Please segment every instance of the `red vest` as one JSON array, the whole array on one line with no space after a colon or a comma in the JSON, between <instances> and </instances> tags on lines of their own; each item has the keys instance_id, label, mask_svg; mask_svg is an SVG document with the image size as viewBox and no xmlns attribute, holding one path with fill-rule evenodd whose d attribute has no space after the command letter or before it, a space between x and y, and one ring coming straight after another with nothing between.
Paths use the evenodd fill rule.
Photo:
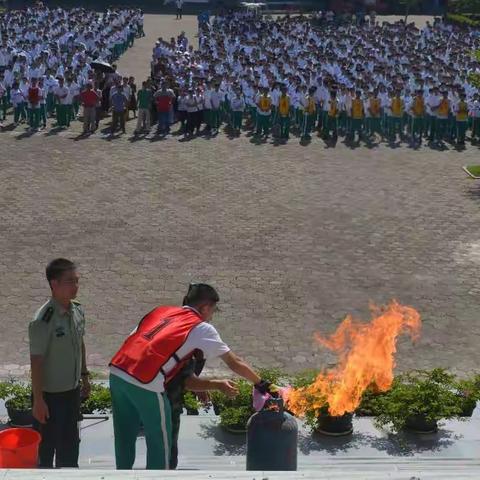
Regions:
<instances>
[{"instance_id":1,"label":"red vest","mask_svg":"<svg viewBox=\"0 0 480 480\"><path fill-rule=\"evenodd\" d=\"M111 360L110 365L122 370L140 382L146 384L152 382L159 372L165 376L165 384L176 374L193 355L193 351L179 359L177 352L184 344L193 328L200 324L203 320L196 312L188 308L165 306L161 306L146 315L140 322L135 332L127 338L119 350ZM163 367L173 357L177 363L173 370L167 374L163 371Z\"/></svg>"}]
</instances>

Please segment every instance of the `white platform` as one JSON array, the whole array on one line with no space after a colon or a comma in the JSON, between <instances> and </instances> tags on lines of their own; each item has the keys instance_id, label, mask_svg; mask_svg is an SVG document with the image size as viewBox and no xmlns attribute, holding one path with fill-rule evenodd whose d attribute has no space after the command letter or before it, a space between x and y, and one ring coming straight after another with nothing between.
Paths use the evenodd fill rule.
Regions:
<instances>
[{"instance_id":1,"label":"white platform","mask_svg":"<svg viewBox=\"0 0 480 480\"><path fill-rule=\"evenodd\" d=\"M157 472L145 471L145 441L141 436L137 442L137 458L134 471L126 472L114 471L113 429L111 421L99 423L90 419L82 421L80 457L80 470L39 471L0 470L0 480L96 479L100 480L127 479L158 479L181 478L195 480L205 479L256 480L290 479L401 480L480 479L480 418L478 408L473 417L464 421L446 421L437 434L421 435L410 434L392 435L385 431L375 428L371 418L354 418L354 433L347 437L332 438L319 435L313 436L299 423L298 460L298 472L245 472L246 458L245 435L228 434L218 426L218 419L212 415L182 416L179 446L179 469L175 472Z\"/></svg>"}]
</instances>

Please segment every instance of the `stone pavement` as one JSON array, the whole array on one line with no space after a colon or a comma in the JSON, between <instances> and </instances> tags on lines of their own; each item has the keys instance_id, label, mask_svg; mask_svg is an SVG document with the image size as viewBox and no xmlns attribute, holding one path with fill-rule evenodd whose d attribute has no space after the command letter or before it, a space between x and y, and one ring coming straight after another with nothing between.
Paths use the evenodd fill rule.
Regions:
<instances>
[{"instance_id":1,"label":"stone pavement","mask_svg":"<svg viewBox=\"0 0 480 480\"><path fill-rule=\"evenodd\" d=\"M140 318L157 304L180 302L190 280L212 282L221 293L221 311L213 322L233 349L257 365L280 366L292 371L331 363L336 359L313 343L313 332L331 333L347 312L368 317L368 302L386 303L393 297L420 310L424 322L421 340L415 346L403 338L399 343L397 361L399 368L446 366L464 374L478 368L480 335L478 312L480 249L480 185L466 176L460 166L478 162L478 148L470 147L465 151L378 147L350 149L341 143L329 150L319 138L304 148L295 141L283 146L251 143L248 137L232 140L223 135L213 139L200 138L180 143L178 137L134 139L132 120L125 136L109 141L100 134L79 140L80 122L68 131L25 135L23 128L0 134L0 227L0 253L0 376L20 375L28 369L27 325L35 310L49 297L44 271L47 261L58 256L72 257L79 263L81 276L80 298L87 310L87 347L91 369L104 370L109 358ZM177 22L170 17L150 16L146 23L147 36L120 61L121 72L135 74L138 80L147 74L151 48L157 36L169 37L178 30L194 25L194 19Z\"/></svg>"}]
</instances>

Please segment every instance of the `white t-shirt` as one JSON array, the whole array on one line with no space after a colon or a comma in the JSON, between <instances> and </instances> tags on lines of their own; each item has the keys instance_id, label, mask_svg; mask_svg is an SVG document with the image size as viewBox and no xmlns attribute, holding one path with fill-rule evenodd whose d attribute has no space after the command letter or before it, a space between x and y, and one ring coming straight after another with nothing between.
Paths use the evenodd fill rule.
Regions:
<instances>
[{"instance_id":1,"label":"white t-shirt","mask_svg":"<svg viewBox=\"0 0 480 480\"><path fill-rule=\"evenodd\" d=\"M223 342L215 328L210 324L206 322L202 322L191 330L186 341L180 349L176 352L180 359L196 349L202 350L205 360L216 358L229 352L230 348ZM165 378L160 371L151 383L145 384L140 382L125 372L115 367L111 366L109 371L113 374L134 385L144 389L160 393L165 391L164 382ZM173 370L177 363L172 357L162 368L167 374Z\"/></svg>"}]
</instances>

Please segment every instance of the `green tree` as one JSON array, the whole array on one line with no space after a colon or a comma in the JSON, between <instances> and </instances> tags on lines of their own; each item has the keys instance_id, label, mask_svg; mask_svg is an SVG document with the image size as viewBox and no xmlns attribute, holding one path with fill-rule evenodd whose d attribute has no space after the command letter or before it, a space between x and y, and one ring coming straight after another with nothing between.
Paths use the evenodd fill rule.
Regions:
<instances>
[{"instance_id":1,"label":"green tree","mask_svg":"<svg viewBox=\"0 0 480 480\"><path fill-rule=\"evenodd\" d=\"M468 79L471 84L477 88L480 88L480 73L470 73L468 77ZM480 62L480 50L477 50L475 53L476 60Z\"/></svg>"},{"instance_id":2,"label":"green tree","mask_svg":"<svg viewBox=\"0 0 480 480\"><path fill-rule=\"evenodd\" d=\"M461 14L480 14L480 2L477 0L450 0L448 3L448 11Z\"/></svg>"}]
</instances>

